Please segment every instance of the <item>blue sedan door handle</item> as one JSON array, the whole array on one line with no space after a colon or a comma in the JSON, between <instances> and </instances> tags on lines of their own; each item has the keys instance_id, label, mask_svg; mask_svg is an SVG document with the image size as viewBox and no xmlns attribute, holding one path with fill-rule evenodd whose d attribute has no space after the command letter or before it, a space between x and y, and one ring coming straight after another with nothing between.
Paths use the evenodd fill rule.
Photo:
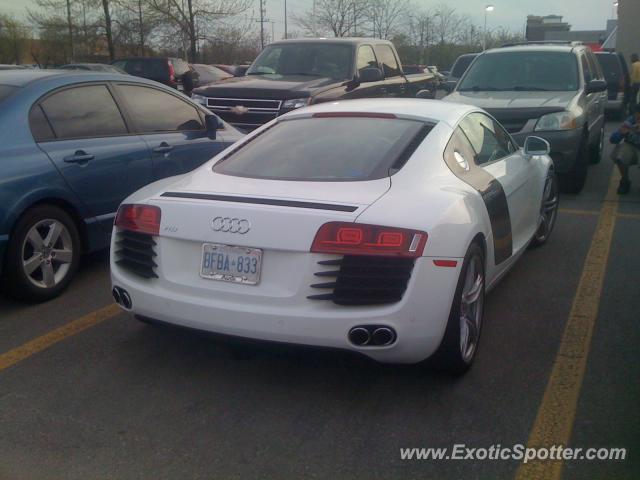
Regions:
<instances>
[{"instance_id":1,"label":"blue sedan door handle","mask_svg":"<svg viewBox=\"0 0 640 480\"><path fill-rule=\"evenodd\" d=\"M166 153L172 151L174 147L165 142L163 142L157 147L153 148L154 153Z\"/></svg>"},{"instance_id":2,"label":"blue sedan door handle","mask_svg":"<svg viewBox=\"0 0 640 480\"><path fill-rule=\"evenodd\" d=\"M63 158L63 161L67 163L85 163L95 158L95 155L89 154L82 150L77 150L73 155L67 156Z\"/></svg>"}]
</instances>

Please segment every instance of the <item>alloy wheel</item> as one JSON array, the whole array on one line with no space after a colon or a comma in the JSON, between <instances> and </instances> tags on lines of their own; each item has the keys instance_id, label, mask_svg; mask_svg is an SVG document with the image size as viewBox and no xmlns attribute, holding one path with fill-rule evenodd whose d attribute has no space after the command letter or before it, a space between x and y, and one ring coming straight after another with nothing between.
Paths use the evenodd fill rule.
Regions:
<instances>
[{"instance_id":1,"label":"alloy wheel","mask_svg":"<svg viewBox=\"0 0 640 480\"><path fill-rule=\"evenodd\" d=\"M535 240L539 243L543 243L547 238L553 229L557 216L559 201L558 187L556 177L553 175L549 175L546 180L540 214L539 227L536 233Z\"/></svg>"},{"instance_id":2,"label":"alloy wheel","mask_svg":"<svg viewBox=\"0 0 640 480\"><path fill-rule=\"evenodd\" d=\"M73 244L71 235L67 227L58 220L50 219L44 219L33 225L29 230L23 242L21 251L22 269L27 279L36 287L48 289L54 287L63 281L69 271L73 256Z\"/></svg>"},{"instance_id":3,"label":"alloy wheel","mask_svg":"<svg viewBox=\"0 0 640 480\"><path fill-rule=\"evenodd\" d=\"M484 276L482 260L478 255L474 255L469 262L465 277L461 298L460 319L460 349L463 360L468 363L472 360L479 341L480 332L483 313L484 291Z\"/></svg>"}]
</instances>

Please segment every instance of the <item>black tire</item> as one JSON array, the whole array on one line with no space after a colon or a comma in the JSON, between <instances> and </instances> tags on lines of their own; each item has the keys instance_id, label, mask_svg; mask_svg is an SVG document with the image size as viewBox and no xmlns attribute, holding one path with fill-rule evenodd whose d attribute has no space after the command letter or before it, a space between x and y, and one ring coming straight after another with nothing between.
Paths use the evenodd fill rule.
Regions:
<instances>
[{"instance_id":1,"label":"black tire","mask_svg":"<svg viewBox=\"0 0 640 480\"><path fill-rule=\"evenodd\" d=\"M68 286L77 271L80 259L81 243L80 236L76 225L71 216L59 207L48 205L39 205L25 212L17 223L10 237L5 260L5 270L3 278L4 288L8 295L17 299L38 302L46 301L56 297ZM25 257L34 258L39 255L32 246L27 237L34 227L41 225L40 231L47 228L47 222L51 222L49 228L54 224L64 227L53 245L47 247L46 256L40 255L39 267L35 268L31 275L26 272ZM47 286L49 278L45 279L44 268L50 267L54 277L52 286ZM42 285L37 285L38 270L40 272Z\"/></svg>"},{"instance_id":2,"label":"black tire","mask_svg":"<svg viewBox=\"0 0 640 480\"><path fill-rule=\"evenodd\" d=\"M589 150L589 164L598 164L601 160L604 147L605 133L605 128L603 122L597 141L595 145L590 145Z\"/></svg>"},{"instance_id":3,"label":"black tire","mask_svg":"<svg viewBox=\"0 0 640 480\"><path fill-rule=\"evenodd\" d=\"M484 313L485 280L484 256L482 248L476 243L472 243L466 253L451 308L443 339L437 351L430 358L428 364L435 369L454 375L462 375L470 368L476 356L478 344L480 337ZM480 271L482 282L479 294L479 324L477 328L476 342L470 356L463 355L461 343L463 333L461 328L462 304L463 291L470 266L472 262Z\"/></svg>"},{"instance_id":4,"label":"black tire","mask_svg":"<svg viewBox=\"0 0 640 480\"><path fill-rule=\"evenodd\" d=\"M559 203L559 190L557 178L553 171L550 171L546 179L541 202L541 223L530 244L530 248L536 248L546 243L552 232L556 223Z\"/></svg>"},{"instance_id":5,"label":"black tire","mask_svg":"<svg viewBox=\"0 0 640 480\"><path fill-rule=\"evenodd\" d=\"M585 135L579 147L575 163L572 169L568 172L559 174L559 178L561 191L572 194L577 194L581 192L586 182L588 167L588 136Z\"/></svg>"}]
</instances>

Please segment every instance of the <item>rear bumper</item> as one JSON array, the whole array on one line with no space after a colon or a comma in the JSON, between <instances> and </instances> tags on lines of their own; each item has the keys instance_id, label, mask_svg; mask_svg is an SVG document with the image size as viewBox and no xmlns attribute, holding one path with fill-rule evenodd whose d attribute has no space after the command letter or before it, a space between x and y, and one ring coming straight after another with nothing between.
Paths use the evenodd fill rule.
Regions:
<instances>
[{"instance_id":1,"label":"rear bumper","mask_svg":"<svg viewBox=\"0 0 640 480\"><path fill-rule=\"evenodd\" d=\"M378 361L388 363L415 363L425 359L435 352L441 341L449 314L461 263L455 268L436 267L430 258L417 259L405 296L400 302L383 306L349 307L335 305L329 301L310 300L305 297L311 292L305 284L281 298L226 294L219 290L220 282L202 279L198 288L169 282L162 276L162 263L158 269L159 278L147 280L135 276L115 265L112 254L111 272L113 285L125 289L132 300L131 313L163 322L205 331L245 338L356 351ZM391 346L371 347L357 347L348 341L348 332L355 326L372 324L390 326L397 332L397 340ZM225 285L239 292L250 292L251 286Z\"/></svg>"},{"instance_id":2,"label":"rear bumper","mask_svg":"<svg viewBox=\"0 0 640 480\"><path fill-rule=\"evenodd\" d=\"M557 172L562 173L570 171L576 162L579 149L583 133L581 129L577 129L568 131L530 132L525 132L512 135L521 147L528 136L538 136L548 141L551 148L551 155Z\"/></svg>"}]
</instances>

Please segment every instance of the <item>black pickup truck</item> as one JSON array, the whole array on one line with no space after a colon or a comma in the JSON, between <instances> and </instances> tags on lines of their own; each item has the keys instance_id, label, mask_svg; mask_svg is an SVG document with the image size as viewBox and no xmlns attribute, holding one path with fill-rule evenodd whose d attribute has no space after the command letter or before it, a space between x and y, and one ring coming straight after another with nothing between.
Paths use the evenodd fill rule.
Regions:
<instances>
[{"instance_id":1,"label":"black pickup truck","mask_svg":"<svg viewBox=\"0 0 640 480\"><path fill-rule=\"evenodd\" d=\"M242 77L232 78L194 90L192 99L202 104L227 122L244 131L250 131L291 110L312 104L343 99L391 97L411 97L434 98L437 82L432 73L405 75L393 44L388 41L366 38L332 38L328 39L297 39L274 42L265 48Z\"/></svg>"}]
</instances>

